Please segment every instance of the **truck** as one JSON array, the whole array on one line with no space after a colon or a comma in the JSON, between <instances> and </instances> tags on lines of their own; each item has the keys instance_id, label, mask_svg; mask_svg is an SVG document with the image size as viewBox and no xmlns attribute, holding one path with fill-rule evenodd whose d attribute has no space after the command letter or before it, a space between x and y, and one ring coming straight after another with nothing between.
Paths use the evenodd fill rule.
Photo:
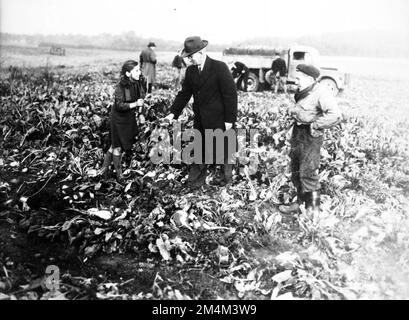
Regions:
<instances>
[{"instance_id":1,"label":"truck","mask_svg":"<svg viewBox=\"0 0 409 320\"><path fill-rule=\"evenodd\" d=\"M320 55L317 49L308 46L300 45L295 45L285 49L228 48L223 51L222 60L229 65L237 61L244 63L250 70L247 89L249 91L257 91L267 87L271 88L271 68L274 57L276 53L280 54L286 62L287 70L286 80L290 86L296 84L296 66L302 63L307 64L311 64L319 68L321 73L318 81L322 84L326 85L334 95L344 90L350 80L350 75L341 71L337 67L320 66Z\"/></svg>"},{"instance_id":2,"label":"truck","mask_svg":"<svg viewBox=\"0 0 409 320\"><path fill-rule=\"evenodd\" d=\"M61 46L56 45L52 45L49 51L49 54L54 55L56 55L65 56L66 52L65 53L65 48L64 48Z\"/></svg>"}]
</instances>

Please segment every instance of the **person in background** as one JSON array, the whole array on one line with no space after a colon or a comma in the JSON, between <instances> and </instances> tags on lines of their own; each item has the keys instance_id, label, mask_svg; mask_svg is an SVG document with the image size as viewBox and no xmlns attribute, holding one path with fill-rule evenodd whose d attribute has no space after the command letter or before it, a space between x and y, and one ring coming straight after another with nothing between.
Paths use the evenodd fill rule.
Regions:
<instances>
[{"instance_id":1,"label":"person in background","mask_svg":"<svg viewBox=\"0 0 409 320\"><path fill-rule=\"evenodd\" d=\"M247 85L249 74L249 70L247 66L243 63L238 61L233 64L231 69L233 78L235 79L238 78L236 84L238 90L240 90L243 86L243 91L247 93Z\"/></svg>"},{"instance_id":2,"label":"person in background","mask_svg":"<svg viewBox=\"0 0 409 320\"><path fill-rule=\"evenodd\" d=\"M155 51L156 47L155 43L151 42L149 42L146 49L142 50L140 54L140 67L142 71L142 73L146 80L147 84L147 93L151 93L152 91L152 87L156 82L156 67L157 59Z\"/></svg>"},{"instance_id":3,"label":"person in background","mask_svg":"<svg viewBox=\"0 0 409 320\"><path fill-rule=\"evenodd\" d=\"M174 75L175 89L177 90L181 89L180 88L182 77L182 68L187 66L184 60L180 55L179 52L174 58L172 64L173 69L174 67Z\"/></svg>"},{"instance_id":4,"label":"person in background","mask_svg":"<svg viewBox=\"0 0 409 320\"><path fill-rule=\"evenodd\" d=\"M169 121L178 118L193 95L194 99L193 107L194 115L194 128L197 129L201 136L202 158L199 163L193 163L189 168L189 176L187 182L187 186L192 190L200 188L204 185L207 174L207 166L204 158L206 153L210 153L215 150L206 150L206 144L203 138L205 137L205 131L209 130L213 131L220 128L223 131L227 131L233 128L237 118L238 105L237 92L235 84L229 69L225 63L208 57L206 53L206 47L209 42L196 36L186 38L181 56L189 59L189 65L186 71L185 79L182 84L182 88L178 93L170 109L170 114L164 118ZM223 175L215 182L222 186L228 185L232 180L232 174L233 166L228 149L228 143L224 143L224 150L216 150L216 157L218 157L217 151L224 153L220 155L224 158Z\"/></svg>"},{"instance_id":5,"label":"person in background","mask_svg":"<svg viewBox=\"0 0 409 320\"><path fill-rule=\"evenodd\" d=\"M99 174L105 179L107 179L110 165L113 162L118 182L123 182L122 171L122 165L121 160L123 151L127 152L130 150L137 134L136 111L143 106L145 94L145 82L141 75L140 68L137 61L129 60L123 64L121 71L121 78L115 89L115 98L114 103L111 109L110 120L111 145L105 156L103 164Z\"/></svg>"},{"instance_id":6,"label":"person in background","mask_svg":"<svg viewBox=\"0 0 409 320\"><path fill-rule=\"evenodd\" d=\"M292 181L297 190L297 202L293 203L288 206L279 206L279 210L284 213L299 212L299 206L304 203L307 210L312 210L319 213L320 205L320 184L319 179L320 157L320 150L323 143L323 133L325 129L330 129L342 121L342 115L335 99L328 89L316 82L320 74L320 70L313 65L299 64L296 68L296 78L298 89L294 97L295 101L295 105L288 110L294 121L292 134L290 155L291 161L291 165Z\"/></svg>"},{"instance_id":7,"label":"person in background","mask_svg":"<svg viewBox=\"0 0 409 320\"><path fill-rule=\"evenodd\" d=\"M273 84L274 93L277 94L279 85L283 90L285 94L287 92L286 81L286 76L287 70L285 61L277 52L275 55L275 59L273 60L271 70L272 68Z\"/></svg>"}]
</instances>

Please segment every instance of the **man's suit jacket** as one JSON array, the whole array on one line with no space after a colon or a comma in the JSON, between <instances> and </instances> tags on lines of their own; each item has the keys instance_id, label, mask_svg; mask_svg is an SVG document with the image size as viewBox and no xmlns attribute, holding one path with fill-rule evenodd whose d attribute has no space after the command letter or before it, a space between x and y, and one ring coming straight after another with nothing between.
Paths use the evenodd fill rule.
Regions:
<instances>
[{"instance_id":1,"label":"man's suit jacket","mask_svg":"<svg viewBox=\"0 0 409 320\"><path fill-rule=\"evenodd\" d=\"M201 130L206 129L225 129L225 122L234 123L237 119L237 92L235 83L229 70L225 63L207 57L203 69L199 75L198 67L194 65L189 66L186 71L185 79L182 85L182 88L177 95L170 111L178 118L193 94L194 100L193 106L194 116L194 128Z\"/></svg>"}]
</instances>

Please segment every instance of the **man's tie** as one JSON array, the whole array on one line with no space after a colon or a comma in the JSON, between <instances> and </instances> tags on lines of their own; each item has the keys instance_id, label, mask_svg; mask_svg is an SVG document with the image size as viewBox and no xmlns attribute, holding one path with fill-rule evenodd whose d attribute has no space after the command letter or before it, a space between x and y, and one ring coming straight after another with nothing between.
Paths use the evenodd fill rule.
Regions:
<instances>
[{"instance_id":1,"label":"man's tie","mask_svg":"<svg viewBox=\"0 0 409 320\"><path fill-rule=\"evenodd\" d=\"M201 67L202 66L198 65L197 64L199 76L201 73Z\"/></svg>"}]
</instances>

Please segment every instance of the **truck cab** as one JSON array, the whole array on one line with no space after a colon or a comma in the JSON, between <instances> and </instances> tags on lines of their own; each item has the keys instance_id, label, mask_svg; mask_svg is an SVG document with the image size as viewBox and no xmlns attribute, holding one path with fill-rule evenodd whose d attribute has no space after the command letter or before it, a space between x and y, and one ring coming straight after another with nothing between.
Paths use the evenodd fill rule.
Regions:
<instances>
[{"instance_id":1,"label":"truck cab","mask_svg":"<svg viewBox=\"0 0 409 320\"><path fill-rule=\"evenodd\" d=\"M307 46L296 45L284 50L272 49L256 49L230 48L223 51L223 56L222 60L229 64L236 61L244 63L250 70L248 85L248 91L257 91L264 87L271 87L271 82L269 74L275 52L281 54L286 62L287 66L287 82L290 86L295 84L295 75L297 64L312 64L320 69L321 74L318 80L321 83L327 85L333 94L336 95L345 88L349 81L349 75L345 74L334 67L327 67L321 66L320 57L318 50Z\"/></svg>"}]
</instances>

